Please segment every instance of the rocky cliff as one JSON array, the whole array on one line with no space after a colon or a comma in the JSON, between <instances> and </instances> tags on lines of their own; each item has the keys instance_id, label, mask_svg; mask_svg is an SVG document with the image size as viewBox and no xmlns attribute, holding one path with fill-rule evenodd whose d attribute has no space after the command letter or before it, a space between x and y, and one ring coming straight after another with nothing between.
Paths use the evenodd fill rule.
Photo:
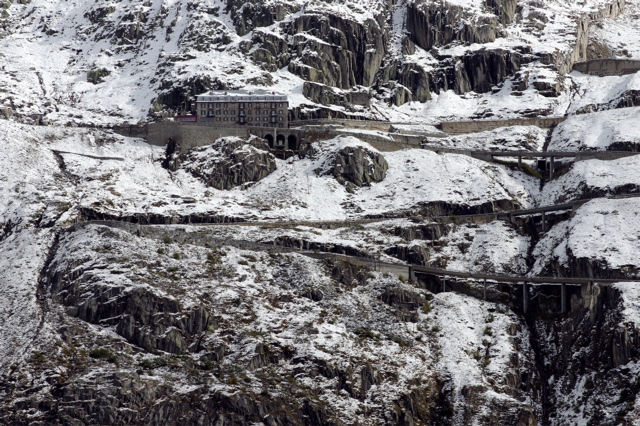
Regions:
<instances>
[{"instance_id":1,"label":"rocky cliff","mask_svg":"<svg viewBox=\"0 0 640 426\"><path fill-rule=\"evenodd\" d=\"M355 109L338 96L318 96L319 89L292 100L292 107L305 109L307 118L354 114L380 118L388 116L388 106L433 100L434 96L451 90L457 95L489 93L516 85L514 96L558 97L569 91L563 77L576 61L587 59L590 21L618 17L625 1L591 1L574 14L572 6L554 2L548 7L533 1L519 4L514 1L435 2L422 0L347 2L343 4L281 1L263 2L230 1L212 5L189 2L162 3L158 8L140 0L130 0L111 6L91 5L74 0L67 8L66 19L35 2L18 2L4 6L3 26L15 33L23 28L40 33L73 69L72 74L81 80L68 80L55 67L46 71L37 53L28 59L26 67L9 68L9 75L34 84L24 92L13 78L2 79L8 93L0 100L4 113L28 122L43 120L62 123L111 121L109 115L133 122L143 119L161 119L180 111L193 111L196 95L212 89L265 88L288 91L312 83L326 87L324 93L368 89L373 97L373 104ZM20 40L16 51L8 50L7 61L19 64L19 45L25 48L30 41ZM127 75L127 88L116 98L108 94ZM94 102L86 96L90 86L101 101ZM43 24L23 25L29 16ZM86 42L96 43L95 48L81 49ZM550 109L561 106L549 100ZM477 104L475 114L482 114L482 108ZM118 107L129 102L131 107Z\"/></svg>"},{"instance_id":2,"label":"rocky cliff","mask_svg":"<svg viewBox=\"0 0 640 426\"><path fill-rule=\"evenodd\" d=\"M31 0L0 3L0 423L14 425L120 424L271 425L500 425L633 424L639 414L638 341L640 306L639 277L638 156L589 161L556 160L556 174L549 179L539 177L546 165L528 159L491 162L464 154L465 150L593 151L637 150L639 142L636 75L601 77L570 72L574 62L596 55L640 56L639 5L622 1L403 0L393 1L122 1L110 3ZM192 112L194 95L213 89L267 88L289 94L291 118L331 117L388 120L373 126L346 119L341 136L311 142L300 129L303 150L282 160L260 139L219 138L207 146L177 155L173 142L160 148L133 136L144 136L145 121L170 119L175 111ZM436 124L473 118L523 118L569 115L552 129L520 124L478 133L443 137ZM586 197L598 198L546 216L511 217L506 212L572 201ZM521 285L532 277L585 277L590 284L565 286L567 312L562 312L562 287L551 283ZM466 273L513 274L517 283L472 280ZM406 262L447 269L448 275L419 273L410 277ZM316 136L341 120L306 123ZM410 137L430 145L393 150ZM612 286L597 283L603 277L622 281ZM375 141L389 151L376 151L365 140ZM126 136L108 130L116 123Z\"/></svg>"}]
</instances>

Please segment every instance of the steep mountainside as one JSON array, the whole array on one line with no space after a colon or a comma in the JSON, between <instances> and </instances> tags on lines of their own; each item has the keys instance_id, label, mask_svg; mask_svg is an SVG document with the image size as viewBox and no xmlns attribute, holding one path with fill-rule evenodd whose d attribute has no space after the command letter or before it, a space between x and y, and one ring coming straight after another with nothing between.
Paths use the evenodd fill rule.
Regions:
<instances>
[{"instance_id":1,"label":"steep mountainside","mask_svg":"<svg viewBox=\"0 0 640 426\"><path fill-rule=\"evenodd\" d=\"M351 1L126 0L99 2L44 0L0 1L0 424L35 425L101 424L268 425L597 425L636 424L640 410L638 378L640 313L638 191L638 74L599 76L572 71L574 62L598 58L639 58L639 2L619 0L441 0ZM289 119L340 118L308 129L344 129L336 136L302 144L302 150L285 156L257 137L217 137L186 153L115 133L111 126L171 120L174 113L194 110L194 96L207 90L240 88L277 90L290 96ZM474 119L515 119L476 133L444 134L442 122ZM346 118L388 121L389 131L343 127ZM583 284L522 283L533 278L585 278ZM508 274L513 282L476 279L469 274ZM566 117L550 128L522 118ZM564 157L544 151L602 155L598 158ZM445 270L412 274L407 264ZM565 203L561 208L523 214L523 210ZM411 149L399 142L410 137L420 140ZM514 157L490 157L501 151L519 151Z\"/></svg>"},{"instance_id":2,"label":"steep mountainside","mask_svg":"<svg viewBox=\"0 0 640 426\"><path fill-rule=\"evenodd\" d=\"M562 114L567 107L570 81L565 78L574 61L588 58L589 20L603 16L615 18L626 2L620 0L518 2L514 0L457 2L438 2L415 0L353 2L349 1L172 1L127 0L107 3L90 3L74 0L61 3L35 0L3 3L2 46L4 69L0 82L3 92L0 102L7 114L13 114L23 120L43 120L55 123L95 123L135 121L193 107L194 96L209 89L270 88L292 94L294 117L320 117L328 114L366 116L404 120L418 116L426 122L445 117L473 117ZM372 108L358 107L349 102L351 91L365 91L372 97ZM405 106L389 110L389 105ZM406 104L413 100L425 104ZM416 109L427 114L414 114Z\"/></svg>"}]
</instances>

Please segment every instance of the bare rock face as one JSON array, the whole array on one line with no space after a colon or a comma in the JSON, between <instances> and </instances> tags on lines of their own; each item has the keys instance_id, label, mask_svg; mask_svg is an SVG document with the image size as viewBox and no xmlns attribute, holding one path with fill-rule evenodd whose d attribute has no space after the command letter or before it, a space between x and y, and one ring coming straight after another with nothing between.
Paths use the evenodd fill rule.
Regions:
<instances>
[{"instance_id":1,"label":"bare rock face","mask_svg":"<svg viewBox=\"0 0 640 426\"><path fill-rule=\"evenodd\" d=\"M359 187L365 186L373 182L381 182L386 176L386 172L388 168L388 163L381 154L368 150L363 147L358 146L354 147L346 147L337 152L333 161L333 166L332 173L338 182L344 185L348 182Z\"/></svg>"},{"instance_id":2,"label":"bare rock face","mask_svg":"<svg viewBox=\"0 0 640 426\"><path fill-rule=\"evenodd\" d=\"M273 24L277 21L281 21L289 14L297 11L300 7L295 4L289 4L289 2L274 2L268 3L261 1L254 0L250 1L240 0L227 0L225 9L231 14L238 35L244 35L256 28L263 27L267 27Z\"/></svg>"},{"instance_id":3,"label":"bare rock face","mask_svg":"<svg viewBox=\"0 0 640 426\"><path fill-rule=\"evenodd\" d=\"M275 157L268 150L268 145L262 139L256 138L245 141L239 138L219 138L211 146L192 150L182 162L181 167L210 186L219 189L228 190L238 186L258 181L264 178L276 170L276 164Z\"/></svg>"},{"instance_id":4,"label":"bare rock face","mask_svg":"<svg viewBox=\"0 0 640 426\"><path fill-rule=\"evenodd\" d=\"M457 40L472 43L488 43L494 41L497 36L497 27L499 23L497 16L485 16L463 21L459 18L467 14L463 8L445 3L423 2L409 3L407 10L407 29L412 40L423 49L428 50L435 46L442 46Z\"/></svg>"},{"instance_id":5,"label":"bare rock face","mask_svg":"<svg viewBox=\"0 0 640 426\"><path fill-rule=\"evenodd\" d=\"M291 55L295 57L288 67L289 71L307 80L345 89L358 85L369 86L373 83L375 76L385 56L387 36L377 21L370 19L361 24L333 14L307 13L298 17L284 30L292 36L294 50Z\"/></svg>"}]
</instances>

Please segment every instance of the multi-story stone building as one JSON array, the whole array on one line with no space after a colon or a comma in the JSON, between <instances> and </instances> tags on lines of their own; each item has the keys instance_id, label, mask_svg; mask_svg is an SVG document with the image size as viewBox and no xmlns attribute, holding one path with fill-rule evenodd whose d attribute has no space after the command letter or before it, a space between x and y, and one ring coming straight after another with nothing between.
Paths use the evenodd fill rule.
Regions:
<instances>
[{"instance_id":1,"label":"multi-story stone building","mask_svg":"<svg viewBox=\"0 0 640 426\"><path fill-rule=\"evenodd\" d=\"M238 90L236 91L213 91L197 96L196 102L198 122L210 122L219 125L241 125L276 128L288 128L288 99L286 95L260 90L252 91Z\"/></svg>"}]
</instances>

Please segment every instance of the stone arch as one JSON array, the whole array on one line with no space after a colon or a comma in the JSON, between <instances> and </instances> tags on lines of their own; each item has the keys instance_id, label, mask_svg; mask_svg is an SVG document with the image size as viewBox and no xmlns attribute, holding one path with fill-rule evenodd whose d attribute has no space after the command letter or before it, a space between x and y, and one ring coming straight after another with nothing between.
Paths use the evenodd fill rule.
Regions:
<instances>
[{"instance_id":1,"label":"stone arch","mask_svg":"<svg viewBox=\"0 0 640 426\"><path fill-rule=\"evenodd\" d=\"M285 146L285 136L282 134L277 134L276 139L276 147L279 148L284 148Z\"/></svg>"},{"instance_id":2,"label":"stone arch","mask_svg":"<svg viewBox=\"0 0 640 426\"><path fill-rule=\"evenodd\" d=\"M298 145L297 136L293 134L290 134L287 139L287 143L289 151L290 150L296 150L298 149Z\"/></svg>"},{"instance_id":3,"label":"stone arch","mask_svg":"<svg viewBox=\"0 0 640 426\"><path fill-rule=\"evenodd\" d=\"M267 133L267 134L264 135L264 139L266 139L270 148L273 148L274 146L274 139L273 135Z\"/></svg>"}]
</instances>

